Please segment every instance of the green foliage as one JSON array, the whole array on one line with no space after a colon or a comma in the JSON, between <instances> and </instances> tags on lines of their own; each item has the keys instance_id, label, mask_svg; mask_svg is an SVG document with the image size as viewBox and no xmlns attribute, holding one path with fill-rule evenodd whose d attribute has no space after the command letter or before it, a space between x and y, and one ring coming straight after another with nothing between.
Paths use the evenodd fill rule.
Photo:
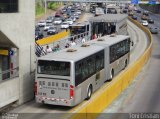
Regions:
<instances>
[{"instance_id":1,"label":"green foliage","mask_svg":"<svg viewBox=\"0 0 160 119\"><path fill-rule=\"evenodd\" d=\"M41 5L39 4L41 3L37 3L36 6L36 16L38 16L44 14L45 10L43 6Z\"/></svg>"},{"instance_id":2,"label":"green foliage","mask_svg":"<svg viewBox=\"0 0 160 119\"><path fill-rule=\"evenodd\" d=\"M56 2L49 2L48 5L48 9L56 10L59 6L59 4L58 6Z\"/></svg>"}]
</instances>

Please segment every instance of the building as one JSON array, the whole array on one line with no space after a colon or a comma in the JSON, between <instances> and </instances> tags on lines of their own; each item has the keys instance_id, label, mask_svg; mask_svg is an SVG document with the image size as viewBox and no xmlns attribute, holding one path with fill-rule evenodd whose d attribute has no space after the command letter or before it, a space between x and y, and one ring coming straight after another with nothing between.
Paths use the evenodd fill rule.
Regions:
<instances>
[{"instance_id":1,"label":"building","mask_svg":"<svg viewBox=\"0 0 160 119\"><path fill-rule=\"evenodd\" d=\"M35 61L35 54L34 50L35 44L34 37L35 5L34 0L0 0L0 98L0 108L4 107L5 106L14 102L21 104L33 98L34 95L33 90L34 77Z\"/></svg>"}]
</instances>

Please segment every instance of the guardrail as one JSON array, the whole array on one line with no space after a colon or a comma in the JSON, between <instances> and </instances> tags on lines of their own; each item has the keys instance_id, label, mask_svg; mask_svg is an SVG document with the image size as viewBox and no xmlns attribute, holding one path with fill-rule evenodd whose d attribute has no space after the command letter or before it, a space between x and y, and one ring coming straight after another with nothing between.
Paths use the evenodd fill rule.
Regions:
<instances>
[{"instance_id":1,"label":"guardrail","mask_svg":"<svg viewBox=\"0 0 160 119\"><path fill-rule=\"evenodd\" d=\"M70 119L93 119L97 117L108 105L112 103L114 99L119 96L119 95L131 82L138 74L149 59L150 55L151 55L152 47L152 36L149 30L144 27L138 22L134 20L129 17L129 20L135 24L139 27L147 34L150 41L150 43L148 47L145 51L143 55L140 56L138 60L131 64L125 71L121 73L111 82L109 86L108 86L101 92L91 101L86 105L81 108L75 113L70 116Z\"/></svg>"}]
</instances>

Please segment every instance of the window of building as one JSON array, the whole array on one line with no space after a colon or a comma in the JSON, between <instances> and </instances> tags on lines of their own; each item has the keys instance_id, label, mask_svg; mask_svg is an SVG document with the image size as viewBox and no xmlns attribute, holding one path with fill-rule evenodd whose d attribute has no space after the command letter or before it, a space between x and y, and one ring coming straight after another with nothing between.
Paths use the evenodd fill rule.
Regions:
<instances>
[{"instance_id":1,"label":"window of building","mask_svg":"<svg viewBox=\"0 0 160 119\"><path fill-rule=\"evenodd\" d=\"M18 12L18 0L0 0L0 13L13 13Z\"/></svg>"}]
</instances>

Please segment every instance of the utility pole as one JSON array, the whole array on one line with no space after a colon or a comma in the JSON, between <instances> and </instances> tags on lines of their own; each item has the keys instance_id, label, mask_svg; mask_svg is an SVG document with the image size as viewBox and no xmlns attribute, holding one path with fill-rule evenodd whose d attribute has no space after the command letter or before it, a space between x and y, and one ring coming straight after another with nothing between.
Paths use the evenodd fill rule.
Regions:
<instances>
[{"instance_id":1,"label":"utility pole","mask_svg":"<svg viewBox=\"0 0 160 119\"><path fill-rule=\"evenodd\" d=\"M44 0L45 4L45 15L46 17L47 9L47 0Z\"/></svg>"}]
</instances>

